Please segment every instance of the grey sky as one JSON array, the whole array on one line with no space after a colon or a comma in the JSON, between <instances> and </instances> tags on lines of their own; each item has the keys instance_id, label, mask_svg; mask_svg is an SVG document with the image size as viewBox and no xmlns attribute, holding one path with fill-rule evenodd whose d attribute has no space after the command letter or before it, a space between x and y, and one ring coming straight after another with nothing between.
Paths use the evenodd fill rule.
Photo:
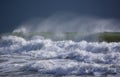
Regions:
<instances>
[{"instance_id":1,"label":"grey sky","mask_svg":"<svg viewBox=\"0 0 120 77\"><path fill-rule=\"evenodd\" d=\"M110 19L108 18L120 19L120 0L0 0L0 33L7 32L11 31L21 23L33 18L43 17L47 17L57 12L65 11L66 12L73 12L78 14L82 16L97 16L101 18Z\"/></svg>"}]
</instances>

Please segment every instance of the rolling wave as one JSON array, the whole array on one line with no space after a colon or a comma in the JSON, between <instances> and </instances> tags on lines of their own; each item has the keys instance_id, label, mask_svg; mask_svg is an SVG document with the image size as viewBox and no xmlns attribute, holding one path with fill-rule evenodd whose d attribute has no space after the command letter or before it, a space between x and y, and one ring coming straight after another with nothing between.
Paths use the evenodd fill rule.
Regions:
<instances>
[{"instance_id":1,"label":"rolling wave","mask_svg":"<svg viewBox=\"0 0 120 77\"><path fill-rule=\"evenodd\" d=\"M32 37L28 39L22 37L11 35L7 35L9 36L2 36L0 40L0 71L1 71L0 75L4 75L7 73L20 72L17 74L20 74L24 72L31 73L29 72L36 73L44 74L63 75L86 75L90 74L95 75L117 74L119 74L120 72L120 42L113 42L109 43L105 42L93 42L81 41L77 42L69 40L57 41L53 41L50 39L45 39L44 37L40 36L32 36Z\"/></svg>"}]
</instances>

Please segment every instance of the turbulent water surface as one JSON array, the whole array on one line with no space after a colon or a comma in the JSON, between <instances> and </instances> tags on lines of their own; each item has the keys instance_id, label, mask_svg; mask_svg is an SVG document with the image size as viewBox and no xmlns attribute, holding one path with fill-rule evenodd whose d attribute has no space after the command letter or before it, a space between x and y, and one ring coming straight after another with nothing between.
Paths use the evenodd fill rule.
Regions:
<instances>
[{"instance_id":1,"label":"turbulent water surface","mask_svg":"<svg viewBox=\"0 0 120 77\"><path fill-rule=\"evenodd\" d=\"M91 42L83 41L75 42L70 40L58 41L53 41L49 39L46 39L40 36L32 36L34 37L28 39L21 37L9 35L7 36L2 36L0 40L0 77L8 76L9 77L31 77L44 76L42 77L49 76L64 76L73 77L77 76L90 77L96 76L97 77L102 76L115 77L113 76L119 77L120 71L120 42L113 42L109 43L103 42Z\"/></svg>"}]
</instances>

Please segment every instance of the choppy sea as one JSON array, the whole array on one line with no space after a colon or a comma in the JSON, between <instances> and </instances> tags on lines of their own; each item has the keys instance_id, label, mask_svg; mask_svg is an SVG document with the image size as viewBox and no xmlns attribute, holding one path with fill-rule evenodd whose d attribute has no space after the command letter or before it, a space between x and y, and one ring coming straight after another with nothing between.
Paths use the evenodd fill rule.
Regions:
<instances>
[{"instance_id":1,"label":"choppy sea","mask_svg":"<svg viewBox=\"0 0 120 77\"><path fill-rule=\"evenodd\" d=\"M70 40L54 41L50 39L46 39L40 36L34 36L28 39L18 36L9 35L7 36L2 36L0 40L0 77L120 77L120 42L113 42L109 43L105 42L95 42L79 41L77 42Z\"/></svg>"}]
</instances>

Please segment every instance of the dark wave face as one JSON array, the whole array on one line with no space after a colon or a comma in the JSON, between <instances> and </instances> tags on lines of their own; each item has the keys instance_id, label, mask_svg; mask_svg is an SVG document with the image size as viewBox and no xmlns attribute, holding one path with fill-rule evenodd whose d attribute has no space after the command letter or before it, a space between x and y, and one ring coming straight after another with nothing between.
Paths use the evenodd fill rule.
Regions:
<instances>
[{"instance_id":1,"label":"dark wave face","mask_svg":"<svg viewBox=\"0 0 120 77\"><path fill-rule=\"evenodd\" d=\"M41 36L33 36L30 38L29 39L12 35L5 35L7 36L2 36L0 40L0 76L16 76L14 77L21 76L46 76L63 76L90 75L100 76L103 75L116 75L120 74L120 42L113 42L109 43L105 42L92 42L82 41L76 42L69 40L57 41L53 41L50 39L46 39Z\"/></svg>"}]
</instances>

